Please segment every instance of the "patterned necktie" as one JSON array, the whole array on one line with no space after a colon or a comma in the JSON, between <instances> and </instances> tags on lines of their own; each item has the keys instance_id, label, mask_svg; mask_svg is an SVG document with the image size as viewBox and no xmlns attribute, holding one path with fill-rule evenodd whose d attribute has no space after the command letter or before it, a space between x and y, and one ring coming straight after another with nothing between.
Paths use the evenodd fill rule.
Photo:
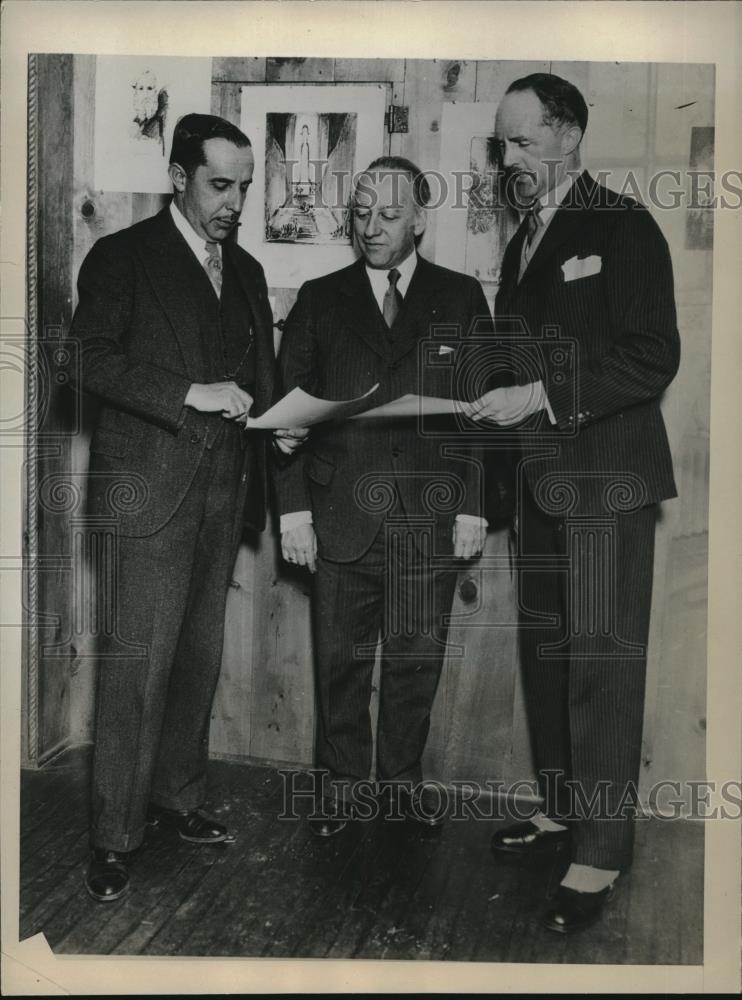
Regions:
<instances>
[{"instance_id":1,"label":"patterned necktie","mask_svg":"<svg viewBox=\"0 0 742 1000\"><path fill-rule=\"evenodd\" d=\"M527 237L527 247L529 251L534 241L534 239L539 229L543 227L543 221L541 215L541 206L540 202L536 202L529 210L526 217Z\"/></svg>"},{"instance_id":2,"label":"patterned necktie","mask_svg":"<svg viewBox=\"0 0 742 1000\"><path fill-rule=\"evenodd\" d=\"M218 251L217 242L206 241L205 245L208 256L204 263L204 267L218 297L220 297L222 285L222 261Z\"/></svg>"},{"instance_id":3,"label":"patterned necktie","mask_svg":"<svg viewBox=\"0 0 742 1000\"><path fill-rule=\"evenodd\" d=\"M400 277L400 273L395 267L388 272L388 279L389 285L384 296L383 303L383 317L388 327L391 329L397 317L402 306L403 298L397 287L397 283Z\"/></svg>"}]
</instances>

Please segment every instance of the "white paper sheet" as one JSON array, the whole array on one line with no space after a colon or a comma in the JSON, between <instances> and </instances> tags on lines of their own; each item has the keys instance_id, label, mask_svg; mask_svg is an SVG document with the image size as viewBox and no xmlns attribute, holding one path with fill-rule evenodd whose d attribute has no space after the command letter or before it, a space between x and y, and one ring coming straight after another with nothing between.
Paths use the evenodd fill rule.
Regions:
<instances>
[{"instance_id":1,"label":"white paper sheet","mask_svg":"<svg viewBox=\"0 0 742 1000\"><path fill-rule=\"evenodd\" d=\"M374 408L365 410L354 415L352 419L379 418L391 418L427 416L456 413L464 413L470 404L457 400L407 394L394 400Z\"/></svg>"},{"instance_id":2,"label":"white paper sheet","mask_svg":"<svg viewBox=\"0 0 742 1000\"><path fill-rule=\"evenodd\" d=\"M367 407L369 398L378 388L378 382L363 395L350 400L332 401L317 398L297 387L292 390L261 416L254 418L248 417L245 424L246 429L276 429L306 427L331 419L344 419L358 412L360 408Z\"/></svg>"}]
</instances>

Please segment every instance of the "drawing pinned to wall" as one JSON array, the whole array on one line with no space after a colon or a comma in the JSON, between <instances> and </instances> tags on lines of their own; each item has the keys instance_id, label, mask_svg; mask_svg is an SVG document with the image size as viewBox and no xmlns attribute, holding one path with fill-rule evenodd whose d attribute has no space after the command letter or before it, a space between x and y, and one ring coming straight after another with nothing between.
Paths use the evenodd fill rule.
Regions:
<instances>
[{"instance_id":1,"label":"drawing pinned to wall","mask_svg":"<svg viewBox=\"0 0 742 1000\"><path fill-rule=\"evenodd\" d=\"M243 86L241 93L241 128L250 137L256 159L251 193L247 199L238 236L240 244L259 258L264 265L269 287L299 287L303 282L351 263L355 258L352 240L350 201L354 175L383 153L386 86L377 84L331 87L284 86Z\"/></svg>"},{"instance_id":2,"label":"drawing pinned to wall","mask_svg":"<svg viewBox=\"0 0 742 1000\"><path fill-rule=\"evenodd\" d=\"M463 270L484 282L497 282L499 275L499 267L506 246L519 222L514 211L506 207L501 188L502 173L498 168L496 148L492 136L475 135L470 139L469 158L470 186L467 199L466 237L463 266Z\"/></svg>"},{"instance_id":3,"label":"drawing pinned to wall","mask_svg":"<svg viewBox=\"0 0 742 1000\"><path fill-rule=\"evenodd\" d=\"M167 171L173 129L179 117L190 112L209 112L211 97L211 60L154 56L98 56L96 61L95 132L95 186L98 190L146 193L170 193L171 185Z\"/></svg>"},{"instance_id":4,"label":"drawing pinned to wall","mask_svg":"<svg viewBox=\"0 0 742 1000\"><path fill-rule=\"evenodd\" d=\"M493 136L496 104L452 102L444 105L441 126L441 145L440 170L446 181L447 198L439 211L438 232L445 231L446 239L436 241L435 263L471 274L480 281L491 307L494 302L504 250L519 224L517 212L506 204L501 188L502 174L499 168Z\"/></svg>"},{"instance_id":5,"label":"drawing pinned to wall","mask_svg":"<svg viewBox=\"0 0 742 1000\"><path fill-rule=\"evenodd\" d=\"M132 84L133 96L133 114L131 134L134 138L144 141L155 141L163 157L165 153L164 135L167 116L168 100L168 92L165 86L158 86L157 76L151 69L145 69Z\"/></svg>"},{"instance_id":6,"label":"drawing pinned to wall","mask_svg":"<svg viewBox=\"0 0 742 1000\"><path fill-rule=\"evenodd\" d=\"M338 182L343 176L352 174L355 157L357 118L356 113L269 113L266 117L265 186L265 240L271 242L351 245L350 213L346 195Z\"/></svg>"},{"instance_id":7,"label":"drawing pinned to wall","mask_svg":"<svg viewBox=\"0 0 742 1000\"><path fill-rule=\"evenodd\" d=\"M690 155L689 160L690 175L698 171L697 182L692 183L691 189L688 193L685 248L691 250L713 248L713 205L714 193L709 179L713 177L714 165L714 127L693 126L691 130Z\"/></svg>"}]
</instances>

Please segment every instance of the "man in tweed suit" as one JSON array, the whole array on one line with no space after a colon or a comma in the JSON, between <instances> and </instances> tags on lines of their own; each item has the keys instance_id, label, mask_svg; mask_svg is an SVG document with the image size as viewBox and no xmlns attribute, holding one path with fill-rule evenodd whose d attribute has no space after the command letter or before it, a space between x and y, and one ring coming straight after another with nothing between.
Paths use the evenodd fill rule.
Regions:
<instances>
[{"instance_id":1,"label":"man in tweed suit","mask_svg":"<svg viewBox=\"0 0 742 1000\"><path fill-rule=\"evenodd\" d=\"M437 800L422 784L421 759L445 649L445 618L451 607L455 575L453 559L477 556L484 542L479 469L460 446L447 420L423 434L415 417L383 421L353 420L316 426L302 450L276 472L284 558L316 571L313 606L317 689L316 765L330 774L325 814L311 821L314 833L326 837L342 831L357 802L356 790L371 774L372 737L369 708L376 641L382 635L381 679L376 762L376 778L398 794L407 817L433 825L440 818ZM408 393L451 398L454 388L453 374L462 339L479 323L491 331L491 318L480 284L473 278L435 266L416 253L416 242L424 230L429 190L424 174L406 159L390 157L374 161L359 179L353 203L355 239L362 257L351 266L305 284L287 321L278 362L285 392L296 386L329 399L353 398L380 384L375 398L380 404Z\"/></svg>"},{"instance_id":2,"label":"man in tweed suit","mask_svg":"<svg viewBox=\"0 0 742 1000\"><path fill-rule=\"evenodd\" d=\"M107 571L118 581L112 626L100 641L92 804L92 857L85 881L89 894L98 901L116 900L128 890L131 853L141 844L146 825L158 825L195 844L225 842L227 828L198 811L204 800L211 706L220 668L227 589L243 526L263 530L266 506L266 439L245 431L238 421L249 411L259 413L272 402L274 366L272 320L262 266L228 238L235 230L254 169L249 139L227 120L193 113L181 119L175 129L169 169L174 188L173 202L157 215L96 242L79 273L79 300L71 333L81 341L81 387L101 402L91 446L88 513L115 520L119 546ZM127 505L116 504L117 483L131 492Z\"/></svg>"},{"instance_id":3,"label":"man in tweed suit","mask_svg":"<svg viewBox=\"0 0 742 1000\"><path fill-rule=\"evenodd\" d=\"M597 919L619 873L632 863L633 827L629 807L639 778L656 512L660 501L676 496L671 459L659 401L678 368L679 354L671 263L666 242L647 209L599 185L580 166L579 148L589 112L577 88L551 74L535 74L512 83L497 112L496 135L508 186L524 213L523 223L505 251L495 309L495 325L510 356L509 383L489 391L473 408L474 417L517 429L520 451L518 494L521 570L519 591L522 665L532 747L544 801L544 813L496 833L491 847L498 853L524 854L567 847L570 865L543 922L551 929L566 934Z\"/></svg>"}]
</instances>

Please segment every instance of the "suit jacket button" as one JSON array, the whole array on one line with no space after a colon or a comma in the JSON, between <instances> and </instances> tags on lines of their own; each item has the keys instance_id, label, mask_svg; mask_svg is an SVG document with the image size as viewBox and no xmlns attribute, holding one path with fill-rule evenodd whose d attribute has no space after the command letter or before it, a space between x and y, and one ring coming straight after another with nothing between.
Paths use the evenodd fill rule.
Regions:
<instances>
[{"instance_id":1,"label":"suit jacket button","mask_svg":"<svg viewBox=\"0 0 742 1000\"><path fill-rule=\"evenodd\" d=\"M195 444L200 442L201 438L199 434L195 433L194 432L191 436L190 441Z\"/></svg>"}]
</instances>

